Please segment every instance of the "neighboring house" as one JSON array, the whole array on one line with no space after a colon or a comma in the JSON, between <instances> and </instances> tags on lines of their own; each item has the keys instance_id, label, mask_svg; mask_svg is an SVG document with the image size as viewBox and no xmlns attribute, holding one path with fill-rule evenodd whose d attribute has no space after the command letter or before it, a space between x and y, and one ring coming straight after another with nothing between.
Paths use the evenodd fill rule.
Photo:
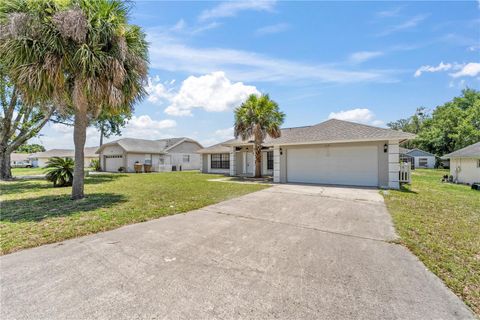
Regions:
<instances>
[{"instance_id":1,"label":"neighboring house","mask_svg":"<svg viewBox=\"0 0 480 320\"><path fill-rule=\"evenodd\" d=\"M52 149L44 152L39 152L29 155L29 159L33 167L45 167L50 158L55 157L65 158L69 158L74 159L74 150L70 149ZM84 149L84 163L85 167L90 167L92 160L99 158L95 153L98 147L88 147Z\"/></svg>"},{"instance_id":2,"label":"neighboring house","mask_svg":"<svg viewBox=\"0 0 480 320\"><path fill-rule=\"evenodd\" d=\"M436 161L436 156L428 152L416 148L414 149L410 149L400 148L400 159L413 164L411 168L434 168Z\"/></svg>"},{"instance_id":3,"label":"neighboring house","mask_svg":"<svg viewBox=\"0 0 480 320\"><path fill-rule=\"evenodd\" d=\"M273 139L269 137L265 138L262 164L263 174L273 174L273 181L279 183L312 183L399 188L400 165L399 152L399 144L414 137L413 134L339 120L332 119L316 125L303 127L281 129L281 138ZM234 176L253 176L255 163L253 155L253 141L243 141L239 139L234 139L198 151L202 156L202 171L206 173L224 173Z\"/></svg>"},{"instance_id":4,"label":"neighboring house","mask_svg":"<svg viewBox=\"0 0 480 320\"><path fill-rule=\"evenodd\" d=\"M29 154L21 153L11 153L10 158L10 164L12 168L25 167L23 168L27 167L27 168L32 166L28 157L29 157Z\"/></svg>"},{"instance_id":5,"label":"neighboring house","mask_svg":"<svg viewBox=\"0 0 480 320\"><path fill-rule=\"evenodd\" d=\"M443 156L442 159L450 159L450 174L452 175L455 182L469 184L476 183L480 183L480 141L464 148Z\"/></svg>"},{"instance_id":6,"label":"neighboring house","mask_svg":"<svg viewBox=\"0 0 480 320\"><path fill-rule=\"evenodd\" d=\"M415 169L415 161L414 157L407 154L410 150L411 149L408 149L400 147L399 150L399 154L400 162L403 163L409 163L411 168L411 169Z\"/></svg>"},{"instance_id":7,"label":"neighboring house","mask_svg":"<svg viewBox=\"0 0 480 320\"><path fill-rule=\"evenodd\" d=\"M103 171L112 172L118 172L121 167L127 172L134 172L134 164L137 162L143 164L148 164L152 165L152 171L192 170L199 170L201 166L200 157L197 151L203 148L197 141L184 137L176 138L153 140L126 138L107 143L103 145L98 149L97 154L100 154L101 167Z\"/></svg>"}]
</instances>

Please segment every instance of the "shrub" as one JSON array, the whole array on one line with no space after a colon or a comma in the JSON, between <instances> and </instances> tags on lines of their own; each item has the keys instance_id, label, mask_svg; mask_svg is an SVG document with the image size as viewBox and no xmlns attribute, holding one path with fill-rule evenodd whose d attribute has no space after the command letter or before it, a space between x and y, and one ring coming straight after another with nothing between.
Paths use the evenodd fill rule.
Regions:
<instances>
[{"instance_id":1,"label":"shrub","mask_svg":"<svg viewBox=\"0 0 480 320\"><path fill-rule=\"evenodd\" d=\"M92 167L94 171L101 171L101 167L99 159L93 159L90 164L90 167Z\"/></svg>"},{"instance_id":2,"label":"shrub","mask_svg":"<svg viewBox=\"0 0 480 320\"><path fill-rule=\"evenodd\" d=\"M53 187L61 187L72 186L74 166L74 162L71 158L67 158L53 157L47 162L46 169L47 174L46 175L47 180L53 182Z\"/></svg>"}]
</instances>

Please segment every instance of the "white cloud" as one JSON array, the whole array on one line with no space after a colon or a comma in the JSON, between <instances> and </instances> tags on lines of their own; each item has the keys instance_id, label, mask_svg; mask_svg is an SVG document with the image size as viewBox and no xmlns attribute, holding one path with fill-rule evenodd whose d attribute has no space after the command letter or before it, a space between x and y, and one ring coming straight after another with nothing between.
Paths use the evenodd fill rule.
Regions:
<instances>
[{"instance_id":1,"label":"white cloud","mask_svg":"<svg viewBox=\"0 0 480 320\"><path fill-rule=\"evenodd\" d=\"M208 135L208 138L201 141L202 145L207 146L209 146L222 142L232 139L234 136L234 127L229 127L231 128L219 129Z\"/></svg>"},{"instance_id":2,"label":"white cloud","mask_svg":"<svg viewBox=\"0 0 480 320\"><path fill-rule=\"evenodd\" d=\"M142 115L137 117L133 116L128 122L126 126L126 130L137 130L152 129L154 130L159 129L163 129L172 128L176 126L176 121L171 119L159 120L153 120L150 116L146 115Z\"/></svg>"},{"instance_id":3,"label":"white cloud","mask_svg":"<svg viewBox=\"0 0 480 320\"><path fill-rule=\"evenodd\" d=\"M348 121L379 126L384 125L384 122L375 118L375 114L370 110L366 108L358 108L354 109L336 112L330 112L328 119L335 119Z\"/></svg>"},{"instance_id":4,"label":"white cloud","mask_svg":"<svg viewBox=\"0 0 480 320\"><path fill-rule=\"evenodd\" d=\"M438 66L425 65L418 68L414 74L415 77L419 77L425 72L436 72L453 71L457 71L449 74L452 78L467 77L474 77L480 74L480 63L473 62L460 64L456 63L445 63L441 62Z\"/></svg>"},{"instance_id":5,"label":"white cloud","mask_svg":"<svg viewBox=\"0 0 480 320\"><path fill-rule=\"evenodd\" d=\"M290 28L289 24L285 23L277 23L279 24L270 25L262 27L256 30L255 33L258 36L263 36L265 35L279 33L287 30Z\"/></svg>"},{"instance_id":6,"label":"white cloud","mask_svg":"<svg viewBox=\"0 0 480 320\"><path fill-rule=\"evenodd\" d=\"M416 27L418 25L428 17L430 15L424 14L422 15L417 15L397 25L395 25L389 28L387 28L382 32L377 35L379 36L385 36L393 33L402 31Z\"/></svg>"},{"instance_id":7,"label":"white cloud","mask_svg":"<svg viewBox=\"0 0 480 320\"><path fill-rule=\"evenodd\" d=\"M158 103L162 101L171 97L170 90L165 86L167 85L160 83L160 79L157 75L154 79L150 78L148 80L147 86L145 86L145 89L148 95L147 101L154 103ZM172 81L168 83L169 85L173 85L174 81L173 79Z\"/></svg>"},{"instance_id":8,"label":"white cloud","mask_svg":"<svg viewBox=\"0 0 480 320\"><path fill-rule=\"evenodd\" d=\"M242 102L251 94L259 94L259 91L253 86L245 85L241 82L232 83L226 76L224 72L219 71L197 77L191 76L183 81L181 87L177 93L169 99L170 105L164 110L168 114L178 116L183 116L190 115L193 108L201 108L209 112L218 112L230 110Z\"/></svg>"},{"instance_id":9,"label":"white cloud","mask_svg":"<svg viewBox=\"0 0 480 320\"><path fill-rule=\"evenodd\" d=\"M380 51L359 51L361 52L356 52L350 55L349 60L350 62L355 63L361 63L366 61L383 55L384 53Z\"/></svg>"},{"instance_id":10,"label":"white cloud","mask_svg":"<svg viewBox=\"0 0 480 320\"><path fill-rule=\"evenodd\" d=\"M472 62L464 65L458 72L452 73L449 75L455 78L467 76L474 77L480 74L480 63L476 63Z\"/></svg>"},{"instance_id":11,"label":"white cloud","mask_svg":"<svg viewBox=\"0 0 480 320\"><path fill-rule=\"evenodd\" d=\"M174 72L187 72L194 75L205 74L220 70L224 71L232 81L245 81L286 82L290 83L296 80L313 80L317 82L324 82L345 83L370 81L379 82L387 82L392 81L392 71L386 70L377 70L355 71L346 70L331 65L311 64L276 58L253 52L220 48L197 48L188 46L161 33L151 31L148 35L151 68Z\"/></svg>"},{"instance_id":12,"label":"white cloud","mask_svg":"<svg viewBox=\"0 0 480 320\"><path fill-rule=\"evenodd\" d=\"M435 67L435 66L426 65L422 66L415 71L414 76L415 77L419 77L425 72L432 72L430 73L444 71L450 70L453 66L453 64L440 62L438 66Z\"/></svg>"},{"instance_id":13,"label":"white cloud","mask_svg":"<svg viewBox=\"0 0 480 320\"><path fill-rule=\"evenodd\" d=\"M199 19L201 21L217 18L231 17L236 16L239 12L248 10L261 11L272 11L275 5L276 1L272 0L247 0L245 1L228 1L222 2L216 6L210 9L204 11L200 14Z\"/></svg>"},{"instance_id":14,"label":"white cloud","mask_svg":"<svg viewBox=\"0 0 480 320\"><path fill-rule=\"evenodd\" d=\"M382 11L377 12L376 15L383 18L390 17L398 16L398 15L402 9L402 7L397 7L395 8L394 8Z\"/></svg>"}]
</instances>

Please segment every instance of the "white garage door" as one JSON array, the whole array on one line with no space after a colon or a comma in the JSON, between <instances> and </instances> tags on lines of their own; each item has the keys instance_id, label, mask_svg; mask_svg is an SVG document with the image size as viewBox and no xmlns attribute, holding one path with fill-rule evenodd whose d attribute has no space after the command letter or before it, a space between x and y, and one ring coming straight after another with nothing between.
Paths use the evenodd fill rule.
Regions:
<instances>
[{"instance_id":1,"label":"white garage door","mask_svg":"<svg viewBox=\"0 0 480 320\"><path fill-rule=\"evenodd\" d=\"M289 148L287 151L287 182L309 183L332 184L366 186L378 186L378 150L377 146L326 146L322 147Z\"/></svg>"},{"instance_id":2,"label":"white garage door","mask_svg":"<svg viewBox=\"0 0 480 320\"><path fill-rule=\"evenodd\" d=\"M107 155L109 156L105 156L105 171L110 172L118 172L118 169L123 166L123 156L121 155Z\"/></svg>"}]
</instances>

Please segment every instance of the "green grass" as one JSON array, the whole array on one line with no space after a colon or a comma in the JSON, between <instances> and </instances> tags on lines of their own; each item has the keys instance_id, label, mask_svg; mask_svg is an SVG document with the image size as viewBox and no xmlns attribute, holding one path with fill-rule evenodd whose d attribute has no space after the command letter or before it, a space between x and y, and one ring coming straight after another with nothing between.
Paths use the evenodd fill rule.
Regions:
<instances>
[{"instance_id":1,"label":"green grass","mask_svg":"<svg viewBox=\"0 0 480 320\"><path fill-rule=\"evenodd\" d=\"M0 182L0 198L2 202L0 220L0 247L3 255L17 250L116 228L122 226L200 208L215 203L266 188L266 186L249 184L210 182L206 180L222 177L217 175L207 175L196 172L178 172L174 173L146 174L100 175L87 177L85 187L87 198L79 201L73 201L69 199L71 188L53 188L51 183L41 180L23 180Z\"/></svg>"},{"instance_id":2,"label":"green grass","mask_svg":"<svg viewBox=\"0 0 480 320\"><path fill-rule=\"evenodd\" d=\"M14 177L18 176L37 175L45 174L44 170L46 170L43 168L12 168L12 174Z\"/></svg>"},{"instance_id":3,"label":"green grass","mask_svg":"<svg viewBox=\"0 0 480 320\"><path fill-rule=\"evenodd\" d=\"M471 190L469 186L441 183L441 177L449 172L445 170L427 170L416 169L412 176L413 180L411 185L400 191L388 191L385 195L385 200L403 244L409 248L427 267L439 277L478 314L480 314L480 191Z\"/></svg>"}]
</instances>

